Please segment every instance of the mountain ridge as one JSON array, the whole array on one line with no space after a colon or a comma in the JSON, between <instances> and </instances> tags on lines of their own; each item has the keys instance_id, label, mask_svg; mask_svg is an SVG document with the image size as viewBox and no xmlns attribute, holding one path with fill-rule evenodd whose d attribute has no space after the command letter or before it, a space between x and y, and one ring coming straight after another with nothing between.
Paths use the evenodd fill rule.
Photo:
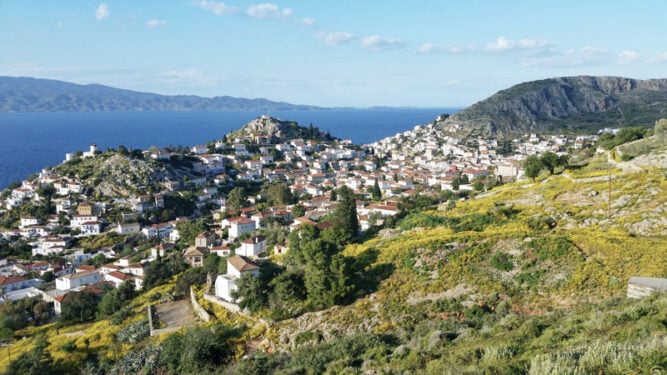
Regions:
<instances>
[{"instance_id":1,"label":"mountain ridge","mask_svg":"<svg viewBox=\"0 0 667 375\"><path fill-rule=\"evenodd\" d=\"M620 77L594 76L573 76L571 77L559 77L521 83L500 91L489 97L474 104L439 123L441 129L473 136L494 136L501 137L529 132L588 132L611 126L618 127L642 125L651 126L658 119L667 115L667 79L642 80Z\"/></svg>"},{"instance_id":2,"label":"mountain ridge","mask_svg":"<svg viewBox=\"0 0 667 375\"><path fill-rule=\"evenodd\" d=\"M209 98L192 95L163 95L117 88L98 84L89 84L83 85L62 81L28 77L18 77L0 76L0 112L50 112L54 111L69 112L116 111L221 111L244 110L316 110L329 109L324 107L277 102L262 98L249 99L226 96L218 96Z\"/></svg>"}]
</instances>

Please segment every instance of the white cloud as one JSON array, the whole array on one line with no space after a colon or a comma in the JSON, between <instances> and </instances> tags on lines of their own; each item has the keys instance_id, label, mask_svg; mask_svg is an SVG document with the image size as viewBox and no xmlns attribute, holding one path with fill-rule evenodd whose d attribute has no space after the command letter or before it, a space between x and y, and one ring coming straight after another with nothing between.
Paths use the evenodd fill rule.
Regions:
<instances>
[{"instance_id":1,"label":"white cloud","mask_svg":"<svg viewBox=\"0 0 667 375\"><path fill-rule=\"evenodd\" d=\"M168 23L164 20L158 20L154 19L146 22L146 26L152 28L153 28L166 25Z\"/></svg>"},{"instance_id":2,"label":"white cloud","mask_svg":"<svg viewBox=\"0 0 667 375\"><path fill-rule=\"evenodd\" d=\"M301 23L304 25L309 26L313 26L315 25L315 21L313 18L309 17L304 17L301 19Z\"/></svg>"},{"instance_id":3,"label":"white cloud","mask_svg":"<svg viewBox=\"0 0 667 375\"><path fill-rule=\"evenodd\" d=\"M365 49L376 51L396 49L403 46L404 42L398 39L390 38L384 38L377 35L372 35L361 38L360 46Z\"/></svg>"},{"instance_id":4,"label":"white cloud","mask_svg":"<svg viewBox=\"0 0 667 375\"><path fill-rule=\"evenodd\" d=\"M478 50L478 47L474 45L467 45L469 46L461 45L448 45L442 44L424 43L419 47L417 51L424 54L438 52L442 52L455 54L459 53L475 51Z\"/></svg>"},{"instance_id":5,"label":"white cloud","mask_svg":"<svg viewBox=\"0 0 667 375\"><path fill-rule=\"evenodd\" d=\"M522 49L522 50L531 49L536 49L543 48L549 46L548 42L544 40L530 39L521 39L517 41L506 38L501 36L496 41L486 44L485 50L490 51L506 51Z\"/></svg>"},{"instance_id":6,"label":"white cloud","mask_svg":"<svg viewBox=\"0 0 667 375\"><path fill-rule=\"evenodd\" d=\"M323 40L325 44L332 46L339 45L350 41L354 39L354 35L348 32L322 32L318 34Z\"/></svg>"},{"instance_id":7,"label":"white cloud","mask_svg":"<svg viewBox=\"0 0 667 375\"><path fill-rule=\"evenodd\" d=\"M607 49L601 48L596 48L587 46L577 49L570 49L563 51L550 50L548 54L544 56L527 58L522 61L522 65L527 67L534 66L554 66L569 67L591 65L597 65L606 64L614 60Z\"/></svg>"},{"instance_id":8,"label":"white cloud","mask_svg":"<svg viewBox=\"0 0 667 375\"><path fill-rule=\"evenodd\" d=\"M667 61L667 52L665 52L655 57L653 57L647 60L650 63L657 64L666 63Z\"/></svg>"},{"instance_id":9,"label":"white cloud","mask_svg":"<svg viewBox=\"0 0 667 375\"><path fill-rule=\"evenodd\" d=\"M622 51L618 56L616 62L620 65L627 65L633 63L638 60L640 56L638 52L632 51Z\"/></svg>"},{"instance_id":10,"label":"white cloud","mask_svg":"<svg viewBox=\"0 0 667 375\"><path fill-rule=\"evenodd\" d=\"M553 45L546 40L534 39L526 39L514 40L504 37L499 37L494 41L483 45L475 44L470 44L466 45L460 44L450 44L424 43L416 50L420 53L427 53L442 52L455 54L469 52L499 52L522 51L538 51L546 49Z\"/></svg>"},{"instance_id":11,"label":"white cloud","mask_svg":"<svg viewBox=\"0 0 667 375\"><path fill-rule=\"evenodd\" d=\"M197 2L193 2L194 5L202 9L212 12L217 15L220 16L228 14L233 14L239 11L237 7L229 6L222 2L202 0Z\"/></svg>"},{"instance_id":12,"label":"white cloud","mask_svg":"<svg viewBox=\"0 0 667 375\"><path fill-rule=\"evenodd\" d=\"M203 77L204 73L201 69L197 68L189 68L181 70L170 70L164 73L164 76L170 81L196 81Z\"/></svg>"},{"instance_id":13,"label":"white cloud","mask_svg":"<svg viewBox=\"0 0 667 375\"><path fill-rule=\"evenodd\" d=\"M288 17L293 14L293 10L288 8L280 9L276 4L270 3L252 4L246 11L246 13L249 17L262 19L269 18L277 18Z\"/></svg>"},{"instance_id":14,"label":"white cloud","mask_svg":"<svg viewBox=\"0 0 667 375\"><path fill-rule=\"evenodd\" d=\"M97 7L96 12L96 18L97 20L101 20L106 19L109 15L109 10L107 4L103 3Z\"/></svg>"},{"instance_id":15,"label":"white cloud","mask_svg":"<svg viewBox=\"0 0 667 375\"><path fill-rule=\"evenodd\" d=\"M494 51L500 51L510 49L512 48L512 42L508 39L504 37L499 37L496 41L489 43L487 43L486 48L487 50Z\"/></svg>"}]
</instances>

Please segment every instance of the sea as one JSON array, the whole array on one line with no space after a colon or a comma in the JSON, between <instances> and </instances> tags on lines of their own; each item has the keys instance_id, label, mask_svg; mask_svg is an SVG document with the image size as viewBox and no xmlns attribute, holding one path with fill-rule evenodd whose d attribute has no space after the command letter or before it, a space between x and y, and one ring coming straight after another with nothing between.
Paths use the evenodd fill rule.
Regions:
<instances>
[{"instance_id":1,"label":"sea","mask_svg":"<svg viewBox=\"0 0 667 375\"><path fill-rule=\"evenodd\" d=\"M146 149L152 146L162 147L172 145L190 146L220 139L226 134L241 127L261 115L269 115L283 120L296 121L303 126L314 125L340 139L350 139L356 144L367 144L411 129L415 126L431 122L440 114L457 112L460 108L414 109L355 109L333 110L291 111L165 112L76 112L0 113L0 189L5 189L12 181L20 181L44 168L62 163L66 153L77 151L87 151L90 144L95 143L100 150L122 146L134 149Z\"/></svg>"}]
</instances>

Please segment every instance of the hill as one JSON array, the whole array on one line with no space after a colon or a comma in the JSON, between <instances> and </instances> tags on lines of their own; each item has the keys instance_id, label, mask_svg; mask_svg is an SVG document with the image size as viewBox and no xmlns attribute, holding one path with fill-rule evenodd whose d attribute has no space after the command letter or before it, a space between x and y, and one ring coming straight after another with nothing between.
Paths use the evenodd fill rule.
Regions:
<instances>
[{"instance_id":1,"label":"hill","mask_svg":"<svg viewBox=\"0 0 667 375\"><path fill-rule=\"evenodd\" d=\"M167 336L151 338L133 333L136 324L146 325L145 306L173 294L173 283L151 290L129 302L115 323L110 319L59 329L52 324L24 330L11 348L12 356L40 354L63 372L75 372L84 367L87 373L192 373L198 371L235 374L304 373L425 373L430 374L515 373L538 374L561 373L666 373L667 295L636 301L624 296L630 276L667 276L667 249L665 245L667 194L665 154L652 154L652 160L613 161L606 154L596 155L580 167L565 170L555 175L543 175L535 180L500 186L469 200L422 211L414 210L378 235L343 249L347 265L356 270L355 284L365 291L347 304L278 321L232 313L204 299L199 301L212 317L211 322ZM139 342L122 339L132 332Z\"/></svg>"},{"instance_id":2,"label":"hill","mask_svg":"<svg viewBox=\"0 0 667 375\"><path fill-rule=\"evenodd\" d=\"M311 110L324 108L305 105L298 105L282 102L276 102L265 99L251 99L222 96L210 98L183 95L169 96L120 89L96 84L82 85L53 80L22 77L0 77L0 112L49 112L53 111L74 112L101 111L213 111L258 110L264 111L275 110Z\"/></svg>"},{"instance_id":3,"label":"hill","mask_svg":"<svg viewBox=\"0 0 667 375\"><path fill-rule=\"evenodd\" d=\"M443 129L470 136L491 136L502 137L531 132L543 133L586 132L591 133L605 127L650 126L658 119L667 116L667 79L640 80L618 77L575 76L555 78L522 83L501 91L453 115L439 124Z\"/></svg>"},{"instance_id":4,"label":"hill","mask_svg":"<svg viewBox=\"0 0 667 375\"><path fill-rule=\"evenodd\" d=\"M237 138L244 138L255 139L260 136L271 142L276 142L284 140L300 138L305 139L317 139L330 140L335 139L327 133L312 125L306 127L300 126L296 121L287 121L272 117L263 115L248 123L238 130L232 132L227 135L227 140L233 140Z\"/></svg>"}]
</instances>

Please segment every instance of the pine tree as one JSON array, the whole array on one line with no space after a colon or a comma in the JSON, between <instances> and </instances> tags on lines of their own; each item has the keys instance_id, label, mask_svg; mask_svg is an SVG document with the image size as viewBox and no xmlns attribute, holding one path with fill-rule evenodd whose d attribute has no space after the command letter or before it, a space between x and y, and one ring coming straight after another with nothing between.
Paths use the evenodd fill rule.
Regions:
<instances>
[{"instance_id":1,"label":"pine tree","mask_svg":"<svg viewBox=\"0 0 667 375\"><path fill-rule=\"evenodd\" d=\"M339 202L333 214L334 218L334 226L342 231L340 232L344 237L344 243L349 242L359 234L359 225L356 207L356 200L353 191L346 186L342 186L338 192L339 198Z\"/></svg>"},{"instance_id":2,"label":"pine tree","mask_svg":"<svg viewBox=\"0 0 667 375\"><path fill-rule=\"evenodd\" d=\"M374 184L371 190L371 194L373 199L377 201L378 199L379 201L382 197L381 189L380 188L377 178L376 178L374 182Z\"/></svg>"}]
</instances>

